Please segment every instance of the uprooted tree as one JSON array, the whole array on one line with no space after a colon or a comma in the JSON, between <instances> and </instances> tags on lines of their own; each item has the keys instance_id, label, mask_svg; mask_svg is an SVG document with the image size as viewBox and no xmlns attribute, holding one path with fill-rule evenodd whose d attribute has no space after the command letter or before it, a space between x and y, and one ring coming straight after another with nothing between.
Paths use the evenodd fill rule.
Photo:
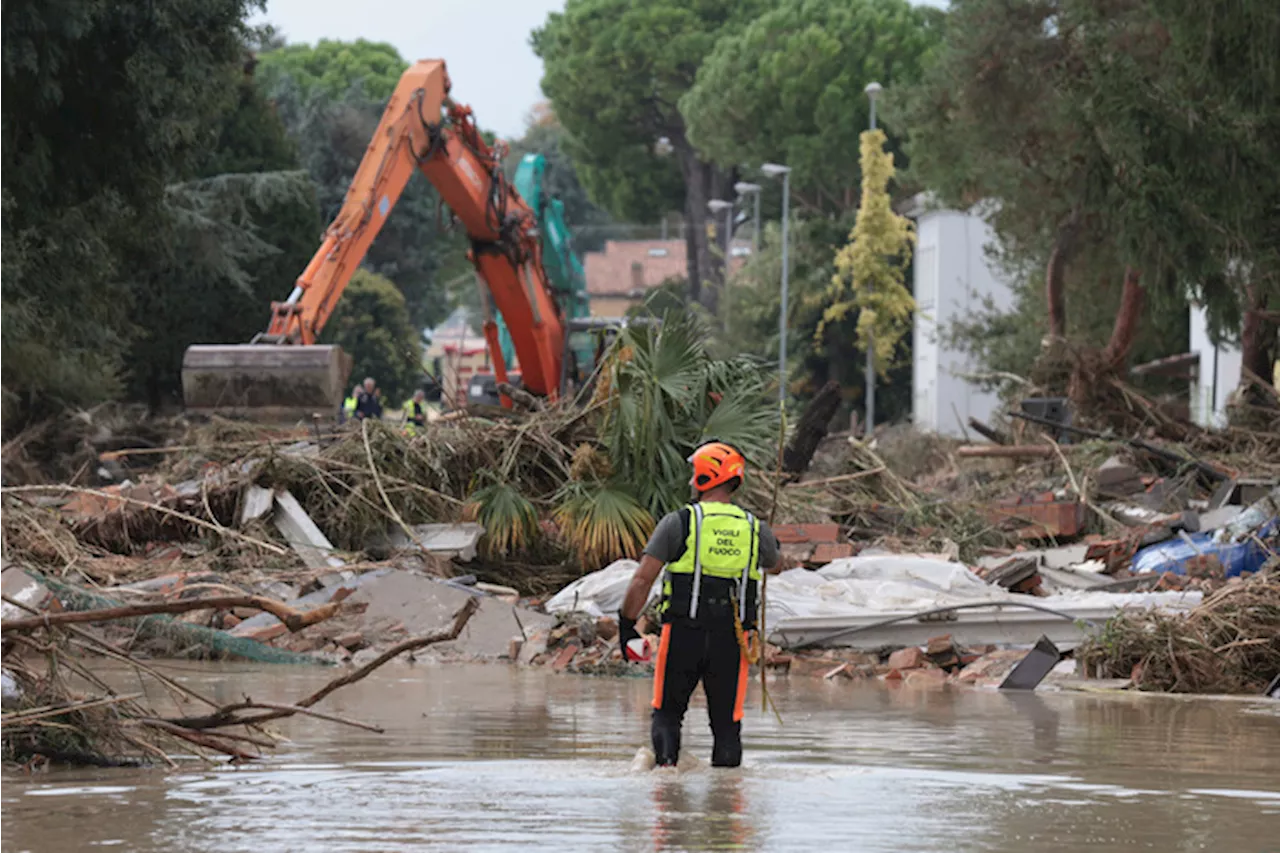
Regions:
<instances>
[{"instance_id":1,"label":"uprooted tree","mask_svg":"<svg viewBox=\"0 0 1280 853\"><path fill-rule=\"evenodd\" d=\"M965 207L984 199L995 202L990 220L1008 253L1039 262L1044 274L1051 356L1063 354L1070 299L1087 300L1100 290L1123 291L1112 334L1106 346L1074 361L1072 389L1078 394L1101 387L1094 378L1114 374L1126 362L1146 303L1184 305L1190 295L1206 303L1216 330L1247 327L1245 362L1258 368L1270 365L1276 348L1273 306L1280 291L1275 237L1280 183L1272 167L1280 142L1280 102L1276 97L1280 13L1272 4L1212 2L1211 10L1179 0L1072 0L1015 5L1001 0L976 0L959 6L950 17L940 58L923 83L898 100L912 130L913 169L948 203Z\"/></svg>"}]
</instances>

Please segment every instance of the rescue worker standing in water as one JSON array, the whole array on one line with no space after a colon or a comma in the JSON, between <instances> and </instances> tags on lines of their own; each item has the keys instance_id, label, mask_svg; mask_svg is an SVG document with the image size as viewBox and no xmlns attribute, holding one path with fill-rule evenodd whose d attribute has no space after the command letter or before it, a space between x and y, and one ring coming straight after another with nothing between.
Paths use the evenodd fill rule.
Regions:
<instances>
[{"instance_id":1,"label":"rescue worker standing in water","mask_svg":"<svg viewBox=\"0 0 1280 853\"><path fill-rule=\"evenodd\" d=\"M745 475L745 458L725 443L711 442L700 446L690 458L697 501L663 518L649 540L621 607L619 627L624 657L628 640L638 637L635 626L658 574L665 568L660 606L662 629L655 665L651 735L657 765L675 766L679 756L682 723L691 695L700 681L703 685L714 742L711 764L717 767L736 767L742 763L741 722L748 681L749 656L759 654L755 630L760 572L778 564L778 544L768 525L731 502Z\"/></svg>"}]
</instances>

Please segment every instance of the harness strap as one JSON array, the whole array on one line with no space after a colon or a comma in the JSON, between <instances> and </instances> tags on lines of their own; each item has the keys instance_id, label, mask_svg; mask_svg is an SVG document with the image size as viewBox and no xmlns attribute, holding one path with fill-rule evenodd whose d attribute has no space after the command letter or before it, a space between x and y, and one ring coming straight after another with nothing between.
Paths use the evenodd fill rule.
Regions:
<instances>
[{"instance_id":1,"label":"harness strap","mask_svg":"<svg viewBox=\"0 0 1280 853\"><path fill-rule=\"evenodd\" d=\"M694 541L694 571L691 601L689 607L689 618L696 618L699 603L702 574L701 545L701 529L703 518L703 510L699 504L693 504Z\"/></svg>"},{"instance_id":2,"label":"harness strap","mask_svg":"<svg viewBox=\"0 0 1280 853\"><path fill-rule=\"evenodd\" d=\"M747 617L747 592L750 572L756 560L756 549L759 536L758 523L754 516L748 511L746 515L751 531L751 540L749 558L743 569L739 582L738 595L739 619L745 621Z\"/></svg>"}]
</instances>

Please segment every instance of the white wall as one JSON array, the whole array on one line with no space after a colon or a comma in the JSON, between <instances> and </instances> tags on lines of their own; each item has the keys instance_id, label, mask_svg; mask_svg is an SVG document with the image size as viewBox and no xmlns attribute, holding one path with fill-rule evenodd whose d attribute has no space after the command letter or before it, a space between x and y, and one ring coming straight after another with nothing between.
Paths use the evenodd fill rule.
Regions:
<instances>
[{"instance_id":1,"label":"white wall","mask_svg":"<svg viewBox=\"0 0 1280 853\"><path fill-rule=\"evenodd\" d=\"M990 295L999 309L1012 308L1012 293L989 262L984 248L995 240L990 228L978 215L950 210L925 210L916 215L918 236L913 291L917 304L914 333L913 400L913 420L920 428L956 437L964 434L961 426L970 416L987 421L1000 405L997 394L984 391L960 376L979 370L964 352L946 347L938 333L949 329L951 322L983 307L984 299Z\"/></svg>"},{"instance_id":2,"label":"white wall","mask_svg":"<svg viewBox=\"0 0 1280 853\"><path fill-rule=\"evenodd\" d=\"M1191 414L1196 423L1206 427L1221 427L1226 425L1226 404L1228 397L1239 385L1242 366L1242 354L1238 346L1226 344L1216 349L1216 395L1214 382L1215 376L1215 348L1208 334L1207 314L1204 308L1193 304L1190 308L1190 351L1198 353L1200 358L1197 379L1191 386Z\"/></svg>"}]
</instances>

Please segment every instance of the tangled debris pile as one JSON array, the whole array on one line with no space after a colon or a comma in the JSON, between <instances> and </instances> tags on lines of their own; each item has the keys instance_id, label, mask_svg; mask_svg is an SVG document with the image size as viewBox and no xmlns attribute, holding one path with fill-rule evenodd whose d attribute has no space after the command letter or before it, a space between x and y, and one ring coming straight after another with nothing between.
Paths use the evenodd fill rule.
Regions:
<instances>
[{"instance_id":1,"label":"tangled debris pile","mask_svg":"<svg viewBox=\"0 0 1280 853\"><path fill-rule=\"evenodd\" d=\"M456 638L477 610L479 602L470 598L445 629L404 640L355 670L336 677L319 690L290 704L256 702L249 698L223 705L179 682L80 624L108 622L123 615L106 611L38 615L25 619L6 619L4 626L4 673L3 760L10 763L45 764L52 761L103 766L133 765L157 760L176 767L172 754L179 750L206 758L220 754L237 762L257 759L281 739L266 723L300 714L377 732L382 728L313 709L314 705L339 688L354 683L400 655ZM145 692L122 694L95 674L90 660L98 655L127 665L135 671L139 683L158 682L179 705L208 709L197 715L164 716L148 703ZM270 601L253 602L287 621L295 630L305 619L301 614L280 612ZM229 605L225 598L183 603L187 607ZM4 609L35 610L6 595ZM37 628L44 634L39 640L30 633ZM146 613L145 606L123 609Z\"/></svg>"},{"instance_id":2,"label":"tangled debris pile","mask_svg":"<svg viewBox=\"0 0 1280 853\"><path fill-rule=\"evenodd\" d=\"M1170 614L1157 611L1123 614L1108 623L1100 636L1090 640L1078 653L1086 668L1102 677L1129 678L1141 689L1181 693L1257 693L1274 690L1280 677L1280 559L1272 558L1267 566L1249 579L1234 578L1187 614Z\"/></svg>"},{"instance_id":3,"label":"tangled debris pile","mask_svg":"<svg viewBox=\"0 0 1280 853\"><path fill-rule=\"evenodd\" d=\"M215 714L221 734L156 713L94 678L96 655L165 677L142 656L239 657L257 661L370 665L418 634L444 656L546 665L557 671L619 675L648 671L620 660L614 619L635 562L657 510L672 503L680 473L629 492L618 483L646 454L618 440L605 396L585 408L543 407L531 412L450 415L408 439L392 425L365 422L353 429L270 429L221 421L196 427L174 420L131 426L120 409L73 417L5 444L3 485L5 756L78 756L87 761L167 755L176 738L234 755L267 742L259 731L228 735L250 709ZM1075 652L1097 674L1130 678L1142 688L1182 691L1255 691L1278 676L1274 557L1280 545L1280 438L1256 433L1187 434L1186 442L1090 434L1079 444L1014 429L989 430L1006 444L968 445L892 427L867 443L845 433L818 440L811 466L800 474L753 469L743 501L762 516L773 512L785 564L769 586L767 668L779 674L933 683L991 680L1041 639ZM697 429L682 424L680 441L693 441L718 418L745 417L732 403L728 415L706 405ZM448 639L437 636L453 615L470 607L475 616ZM758 438L774 427L761 420L751 426Z\"/></svg>"}]
</instances>

